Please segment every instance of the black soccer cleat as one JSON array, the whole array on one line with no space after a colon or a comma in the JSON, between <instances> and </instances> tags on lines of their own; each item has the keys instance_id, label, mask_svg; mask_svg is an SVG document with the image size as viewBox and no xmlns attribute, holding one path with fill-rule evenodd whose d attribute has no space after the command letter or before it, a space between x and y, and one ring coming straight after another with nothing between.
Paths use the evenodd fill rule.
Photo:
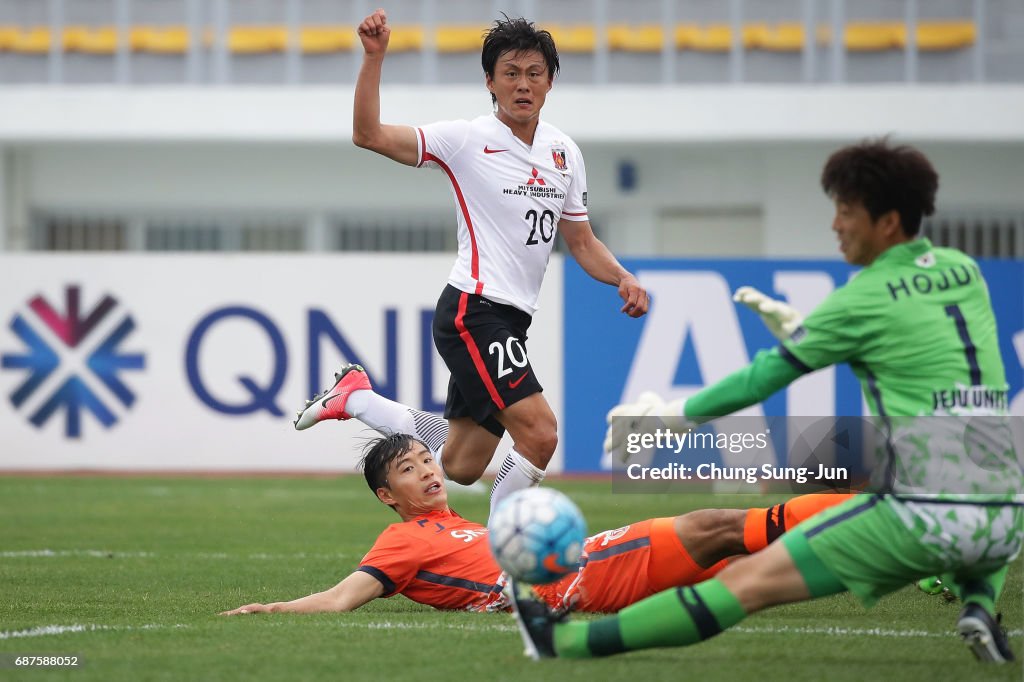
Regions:
<instances>
[{"instance_id":1,"label":"black soccer cleat","mask_svg":"<svg viewBox=\"0 0 1024 682\"><path fill-rule=\"evenodd\" d=\"M984 662L1004 663L1016 660L1009 646L1005 631L1000 625L1000 615L995 618L978 604L968 603L960 613L956 627L958 633L967 644L978 660Z\"/></svg>"},{"instance_id":2,"label":"black soccer cleat","mask_svg":"<svg viewBox=\"0 0 1024 682\"><path fill-rule=\"evenodd\" d=\"M557 615L544 603L530 596L528 588L509 578L506 588L525 648L524 654L534 660L557 657L554 645L554 625L564 620L564 615Z\"/></svg>"}]
</instances>

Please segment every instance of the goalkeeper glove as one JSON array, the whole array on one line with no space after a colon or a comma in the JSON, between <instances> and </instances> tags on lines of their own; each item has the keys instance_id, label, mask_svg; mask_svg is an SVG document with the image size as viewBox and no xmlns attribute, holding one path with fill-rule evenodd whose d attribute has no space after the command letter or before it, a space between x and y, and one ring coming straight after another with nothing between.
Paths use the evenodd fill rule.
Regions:
<instances>
[{"instance_id":1,"label":"goalkeeper glove","mask_svg":"<svg viewBox=\"0 0 1024 682\"><path fill-rule=\"evenodd\" d=\"M696 425L685 417L684 409L685 399L677 399L666 403L654 392L643 392L634 403L623 403L615 406L608 412L606 420L608 424L604 446L605 453L618 454L623 462L627 461L631 456L625 448L628 435L639 431L642 419L649 417L658 418L669 429L678 433L686 432ZM613 423L616 419L620 420L616 429Z\"/></svg>"},{"instance_id":2,"label":"goalkeeper glove","mask_svg":"<svg viewBox=\"0 0 1024 682\"><path fill-rule=\"evenodd\" d=\"M760 291L750 286L741 286L735 293L733 297L734 301L745 305L750 309L758 314L771 333L780 341L788 339L803 322L803 315L792 307L781 301L769 297Z\"/></svg>"}]
</instances>

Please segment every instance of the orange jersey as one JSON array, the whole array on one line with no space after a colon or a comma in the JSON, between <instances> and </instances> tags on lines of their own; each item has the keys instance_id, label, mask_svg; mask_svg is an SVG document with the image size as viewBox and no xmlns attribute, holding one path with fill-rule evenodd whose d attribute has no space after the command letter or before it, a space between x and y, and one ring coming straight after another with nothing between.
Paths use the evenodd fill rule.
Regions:
<instances>
[{"instance_id":1,"label":"orange jersey","mask_svg":"<svg viewBox=\"0 0 1024 682\"><path fill-rule=\"evenodd\" d=\"M614 612L669 587L691 583L683 576L703 572L691 562L674 530L672 517L647 520L591 536L585 542L579 569L554 583L534 587L534 591L550 606L557 610L571 610L589 612Z\"/></svg>"},{"instance_id":2,"label":"orange jersey","mask_svg":"<svg viewBox=\"0 0 1024 682\"><path fill-rule=\"evenodd\" d=\"M487 528L449 511L431 512L410 521L392 524L379 537L358 568L379 580L384 588L383 598L401 594L414 601L437 608L479 611L506 610L510 605L502 592L506 579L491 553L487 540ZM613 612L677 583L673 568L689 556L680 557L680 542L674 532L671 518L648 520L586 538L580 568L553 584L534 586L535 593L551 606L589 612Z\"/></svg>"},{"instance_id":3,"label":"orange jersey","mask_svg":"<svg viewBox=\"0 0 1024 682\"><path fill-rule=\"evenodd\" d=\"M480 524L466 520L452 510L430 512L414 519L390 525L379 537L371 549L363 558L357 570L365 572L380 581L384 588L384 598L400 593L412 600L435 608L477 611L493 611L507 609L508 601L502 592L505 581L501 571L491 554L487 538L487 529Z\"/></svg>"}]
</instances>

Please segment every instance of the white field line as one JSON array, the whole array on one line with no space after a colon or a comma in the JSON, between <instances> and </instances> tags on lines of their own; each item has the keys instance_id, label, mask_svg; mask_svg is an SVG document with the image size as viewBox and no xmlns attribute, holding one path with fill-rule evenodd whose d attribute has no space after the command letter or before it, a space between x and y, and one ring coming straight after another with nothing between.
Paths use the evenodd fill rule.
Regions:
<instances>
[{"instance_id":1,"label":"white field line","mask_svg":"<svg viewBox=\"0 0 1024 682\"><path fill-rule=\"evenodd\" d=\"M51 625L39 626L23 630L7 631L0 631L0 640L27 638L58 635L70 633L75 633L99 631L130 631L153 630L169 628L185 628L189 626L181 624L171 625L149 624L138 626L127 626L92 624L73 624L71 625Z\"/></svg>"},{"instance_id":2,"label":"white field line","mask_svg":"<svg viewBox=\"0 0 1024 682\"><path fill-rule=\"evenodd\" d=\"M922 630L900 630L888 628L852 628L832 626L785 626L761 627L735 626L729 630L733 631L754 634L782 634L819 635L850 637L909 638L942 638L955 636L952 629L948 632L933 632ZM1024 635L1024 629L1007 630L1007 636L1019 636Z\"/></svg>"},{"instance_id":3,"label":"white field line","mask_svg":"<svg viewBox=\"0 0 1024 682\"><path fill-rule=\"evenodd\" d=\"M731 631L749 634L816 635L851 637L899 638L951 638L955 636L953 632L932 632L921 630L901 630L882 628L806 627L801 626L759 627L736 626ZM72 624L68 625L48 625L13 631L0 631L0 640L27 638L99 631L139 631L189 627L183 624L168 625L148 624L137 626L127 626L92 624ZM485 632L516 632L515 624L477 623L440 624L436 623L408 623L384 621L362 623L342 621L337 627L370 630L435 630L439 628L447 630ZM1015 629L1007 632L1010 637L1024 636L1024 629Z\"/></svg>"},{"instance_id":4,"label":"white field line","mask_svg":"<svg viewBox=\"0 0 1024 682\"><path fill-rule=\"evenodd\" d=\"M0 558L53 558L76 557L119 558L184 557L202 559L235 559L242 558L252 560L291 560L314 559L341 559L350 558L350 555L343 553L326 554L322 553L293 553L289 554L255 553L244 555L221 552L180 552L162 553L156 552L83 549L61 550L40 549L36 550L22 550L0 551Z\"/></svg>"},{"instance_id":5,"label":"white field line","mask_svg":"<svg viewBox=\"0 0 1024 682\"><path fill-rule=\"evenodd\" d=\"M886 628L805 627L799 626L758 627L736 626L728 630L748 634L772 634L787 635L791 634L851 637L902 638L947 638L956 636L954 632L933 632L921 630L901 630ZM338 623L338 627L373 630L430 630L439 629L470 631L517 631L517 627L512 623L506 624L483 624L471 623L463 624L413 623L378 621L367 623L345 622ZM1014 637L1024 635L1024 629L1016 629L1006 633Z\"/></svg>"}]
</instances>

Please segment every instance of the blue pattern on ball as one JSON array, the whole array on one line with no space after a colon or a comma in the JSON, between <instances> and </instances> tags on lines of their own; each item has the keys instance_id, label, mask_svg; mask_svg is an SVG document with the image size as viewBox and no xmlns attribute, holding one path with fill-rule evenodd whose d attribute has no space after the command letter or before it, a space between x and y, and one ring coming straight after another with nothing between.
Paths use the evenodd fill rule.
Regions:
<instances>
[{"instance_id":1,"label":"blue pattern on ball","mask_svg":"<svg viewBox=\"0 0 1024 682\"><path fill-rule=\"evenodd\" d=\"M498 506L488 523L490 548L500 567L513 578L531 584L544 584L556 581L567 574L576 571L586 535L585 521L578 507L564 494L551 488L529 488L512 494Z\"/></svg>"}]
</instances>

